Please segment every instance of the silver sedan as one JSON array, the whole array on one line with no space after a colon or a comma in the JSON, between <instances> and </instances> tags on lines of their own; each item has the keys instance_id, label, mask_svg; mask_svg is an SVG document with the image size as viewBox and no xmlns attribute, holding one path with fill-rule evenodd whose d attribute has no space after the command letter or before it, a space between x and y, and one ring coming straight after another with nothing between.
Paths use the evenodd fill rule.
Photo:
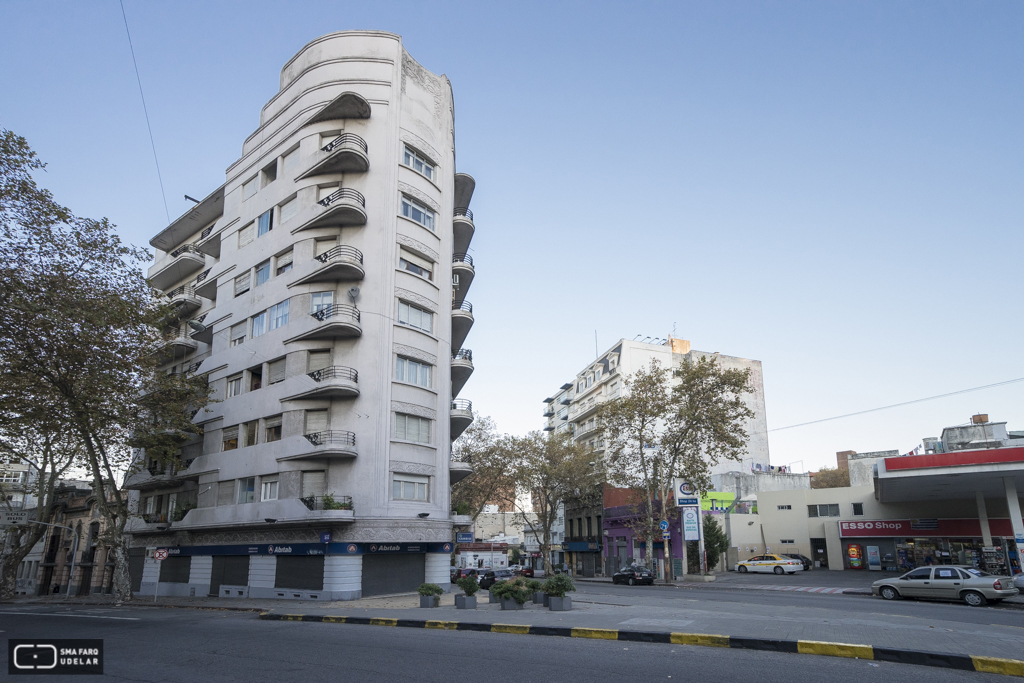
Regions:
<instances>
[{"instance_id":1,"label":"silver sedan","mask_svg":"<svg viewBox=\"0 0 1024 683\"><path fill-rule=\"evenodd\" d=\"M1016 596L1019 592L1010 577L1001 577L988 574L972 567L943 565L915 569L899 577L877 580L872 585L872 593L889 600L901 597L955 600L962 600L970 606L983 606L989 602L997 603L1006 598Z\"/></svg>"}]
</instances>

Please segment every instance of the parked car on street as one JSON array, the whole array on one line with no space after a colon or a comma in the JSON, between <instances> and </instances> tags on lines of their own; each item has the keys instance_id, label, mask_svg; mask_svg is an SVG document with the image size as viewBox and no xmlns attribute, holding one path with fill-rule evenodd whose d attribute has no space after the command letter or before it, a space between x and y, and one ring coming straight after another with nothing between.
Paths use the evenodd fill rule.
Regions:
<instances>
[{"instance_id":1,"label":"parked car on street","mask_svg":"<svg viewBox=\"0 0 1024 683\"><path fill-rule=\"evenodd\" d=\"M1008 597L1016 596L1019 592L1011 578L992 575L974 568L966 566L940 565L941 566L917 568L898 577L880 579L872 584L872 593L888 600L899 598L916 598L954 600L961 600L971 606L982 606L988 603L998 603Z\"/></svg>"},{"instance_id":2,"label":"parked car on street","mask_svg":"<svg viewBox=\"0 0 1024 683\"><path fill-rule=\"evenodd\" d=\"M498 582L508 580L514 578L515 574L509 569L498 569L496 570L486 570L480 575L479 582L480 588L486 590Z\"/></svg>"},{"instance_id":3,"label":"parked car on street","mask_svg":"<svg viewBox=\"0 0 1024 683\"><path fill-rule=\"evenodd\" d=\"M761 572L774 573L778 575L789 574L804 570L804 565L802 561L784 556L772 554L756 556L737 563L737 571L741 573L752 572Z\"/></svg>"},{"instance_id":4,"label":"parked car on street","mask_svg":"<svg viewBox=\"0 0 1024 683\"><path fill-rule=\"evenodd\" d=\"M810 571L813 567L813 561L809 558L801 554L795 554L785 553L781 555L782 557L801 561L803 565L805 571Z\"/></svg>"},{"instance_id":5,"label":"parked car on street","mask_svg":"<svg viewBox=\"0 0 1024 683\"><path fill-rule=\"evenodd\" d=\"M1015 576L1013 580L1015 587L1020 591L1024 592L1024 573Z\"/></svg>"},{"instance_id":6,"label":"parked car on street","mask_svg":"<svg viewBox=\"0 0 1024 683\"><path fill-rule=\"evenodd\" d=\"M635 567L631 566L622 569L613 575L613 584L644 585L653 585L654 581L654 576L652 572L645 567Z\"/></svg>"},{"instance_id":7,"label":"parked car on street","mask_svg":"<svg viewBox=\"0 0 1024 683\"><path fill-rule=\"evenodd\" d=\"M517 575L521 574L523 570L523 565L518 564L508 565L508 569L512 571Z\"/></svg>"},{"instance_id":8,"label":"parked car on street","mask_svg":"<svg viewBox=\"0 0 1024 683\"><path fill-rule=\"evenodd\" d=\"M452 583L458 580L465 577L472 577L476 578L480 571L476 568L458 568L453 577Z\"/></svg>"}]
</instances>

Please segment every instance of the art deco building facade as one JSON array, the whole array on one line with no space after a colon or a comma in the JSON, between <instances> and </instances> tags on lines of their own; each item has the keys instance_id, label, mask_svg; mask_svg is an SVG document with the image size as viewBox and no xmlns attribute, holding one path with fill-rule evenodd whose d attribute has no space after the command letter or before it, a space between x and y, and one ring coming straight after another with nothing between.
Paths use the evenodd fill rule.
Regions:
<instances>
[{"instance_id":1,"label":"art deco building facade","mask_svg":"<svg viewBox=\"0 0 1024 683\"><path fill-rule=\"evenodd\" d=\"M157 253L150 280L174 302L181 317L172 322L163 352L167 371L206 374L217 400L193 419L204 427L203 439L183 444L180 463L166 467L148 462L128 480L140 516L132 521L134 589L144 594L159 594L341 599L413 589L425 580L447 585L453 525L469 521L450 514L450 485L470 473L465 465L450 462L450 444L472 421L471 404L458 396L473 370L472 353L462 347L475 320L466 296L475 275L471 256L473 178L455 172L453 93L448 78L428 72L405 51L397 34L348 30L320 37L302 48L281 70L280 91L262 109L259 128L244 141L241 158L227 169L225 184L150 240ZM154 549L167 549L168 560L154 560Z\"/></svg>"}]
</instances>

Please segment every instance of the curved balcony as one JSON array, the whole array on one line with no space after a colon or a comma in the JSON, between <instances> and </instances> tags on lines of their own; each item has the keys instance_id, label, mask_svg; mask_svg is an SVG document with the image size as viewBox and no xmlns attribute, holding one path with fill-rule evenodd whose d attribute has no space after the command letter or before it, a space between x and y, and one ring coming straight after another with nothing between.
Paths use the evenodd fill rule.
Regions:
<instances>
[{"instance_id":1,"label":"curved balcony","mask_svg":"<svg viewBox=\"0 0 1024 683\"><path fill-rule=\"evenodd\" d=\"M217 296L217 277L210 278L209 276L211 269L208 268L197 276L192 285L195 289L197 295L215 301Z\"/></svg>"},{"instance_id":2,"label":"curved balcony","mask_svg":"<svg viewBox=\"0 0 1024 683\"><path fill-rule=\"evenodd\" d=\"M351 91L344 91L328 103L307 121L303 125L309 125L315 123L332 120L354 118L369 118L371 114L371 107L366 98L359 94Z\"/></svg>"},{"instance_id":3,"label":"curved balcony","mask_svg":"<svg viewBox=\"0 0 1024 683\"><path fill-rule=\"evenodd\" d=\"M335 304L321 308L309 316L309 322L303 323L309 328L290 339L286 339L284 343L306 340L349 338L361 336L360 312L354 305L342 304Z\"/></svg>"},{"instance_id":4,"label":"curved balcony","mask_svg":"<svg viewBox=\"0 0 1024 683\"><path fill-rule=\"evenodd\" d=\"M358 249L348 245L341 245L315 257L312 261L311 272L300 276L288 286L316 282L362 280L365 274L363 266L363 253Z\"/></svg>"},{"instance_id":5,"label":"curved balcony","mask_svg":"<svg viewBox=\"0 0 1024 683\"><path fill-rule=\"evenodd\" d=\"M318 175L352 172L366 172L369 166L367 142L361 137L353 133L343 133L316 152L310 168L294 179L299 180Z\"/></svg>"},{"instance_id":6,"label":"curved balcony","mask_svg":"<svg viewBox=\"0 0 1024 683\"><path fill-rule=\"evenodd\" d=\"M452 305L451 323L452 331L452 348L461 348L474 322L473 309L472 304L466 301L455 301Z\"/></svg>"},{"instance_id":7,"label":"curved balcony","mask_svg":"<svg viewBox=\"0 0 1024 683\"><path fill-rule=\"evenodd\" d=\"M179 331L166 336L163 339L156 349L156 353L160 356L162 362L196 351L198 347L198 342L186 334Z\"/></svg>"},{"instance_id":8,"label":"curved balcony","mask_svg":"<svg viewBox=\"0 0 1024 683\"><path fill-rule=\"evenodd\" d=\"M449 483L453 484L457 483L468 476L473 473L473 466L469 463L463 462L449 461ZM453 515L452 514L453 522L457 516Z\"/></svg>"},{"instance_id":9,"label":"curved balcony","mask_svg":"<svg viewBox=\"0 0 1024 683\"><path fill-rule=\"evenodd\" d=\"M465 297L473 281L475 273L474 265L472 256L464 253L457 253L453 255L452 266L452 272L453 276L457 277L458 285L455 290L454 297L456 301L462 301Z\"/></svg>"},{"instance_id":10,"label":"curved balcony","mask_svg":"<svg viewBox=\"0 0 1024 683\"><path fill-rule=\"evenodd\" d=\"M359 396L358 373L355 369L342 366L331 366L296 377L291 381L293 393L282 400L298 400L332 398L354 398Z\"/></svg>"},{"instance_id":11,"label":"curved balcony","mask_svg":"<svg viewBox=\"0 0 1024 683\"><path fill-rule=\"evenodd\" d=\"M468 349L460 349L452 354L451 371L452 394L453 398L457 396L468 380L474 371L474 367L472 359L472 351Z\"/></svg>"},{"instance_id":12,"label":"curved balcony","mask_svg":"<svg viewBox=\"0 0 1024 683\"><path fill-rule=\"evenodd\" d=\"M295 439L299 444L288 450L296 450L297 454L277 459L279 460L332 459L349 459L357 456L356 445L356 436L354 432L342 430L327 430L305 434L299 439Z\"/></svg>"},{"instance_id":13,"label":"curved balcony","mask_svg":"<svg viewBox=\"0 0 1024 683\"><path fill-rule=\"evenodd\" d=\"M170 253L162 266L149 279L151 286L160 290L165 290L175 282L179 281L202 269L205 264L205 255L192 244L179 247Z\"/></svg>"},{"instance_id":14,"label":"curved balcony","mask_svg":"<svg viewBox=\"0 0 1024 683\"><path fill-rule=\"evenodd\" d=\"M190 332L189 336L196 341L208 344L212 344L213 336L213 328L204 324L204 320L208 317L209 311L188 322Z\"/></svg>"},{"instance_id":15,"label":"curved balcony","mask_svg":"<svg viewBox=\"0 0 1024 683\"><path fill-rule=\"evenodd\" d=\"M468 250L475 231L475 226L473 220L473 214L471 210L467 208L455 208L453 215L453 230L454 240L453 249L455 253L466 253Z\"/></svg>"},{"instance_id":16,"label":"curved balcony","mask_svg":"<svg viewBox=\"0 0 1024 683\"><path fill-rule=\"evenodd\" d=\"M361 226L366 224L365 198L361 193L351 188L341 188L330 195L318 201L314 206L303 213L304 220L290 233L294 234L306 230L315 228L339 226Z\"/></svg>"},{"instance_id":17,"label":"curved balcony","mask_svg":"<svg viewBox=\"0 0 1024 683\"><path fill-rule=\"evenodd\" d=\"M451 401L450 414L450 439L453 441L459 437L470 425L474 420L471 401L463 399L455 399Z\"/></svg>"},{"instance_id":18,"label":"curved balcony","mask_svg":"<svg viewBox=\"0 0 1024 683\"><path fill-rule=\"evenodd\" d=\"M170 305L174 307L175 311L174 318L180 318L188 315L201 307L202 303L194 287L190 285L182 285L166 293Z\"/></svg>"},{"instance_id":19,"label":"curved balcony","mask_svg":"<svg viewBox=\"0 0 1024 683\"><path fill-rule=\"evenodd\" d=\"M221 254L221 235L222 231L213 232L216 226L212 225L203 230L196 244L197 249L206 254L219 259Z\"/></svg>"},{"instance_id":20,"label":"curved balcony","mask_svg":"<svg viewBox=\"0 0 1024 683\"><path fill-rule=\"evenodd\" d=\"M140 468L127 476L124 485L124 489L135 490L144 490L175 487L180 485L189 480L199 481L199 473L189 474L187 470L192 460L180 463L151 463L148 467Z\"/></svg>"}]
</instances>

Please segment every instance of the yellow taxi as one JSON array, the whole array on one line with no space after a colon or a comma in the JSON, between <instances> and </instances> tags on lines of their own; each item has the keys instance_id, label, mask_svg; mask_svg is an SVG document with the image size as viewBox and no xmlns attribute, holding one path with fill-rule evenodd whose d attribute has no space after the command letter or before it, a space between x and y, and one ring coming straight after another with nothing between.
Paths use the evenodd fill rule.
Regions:
<instances>
[{"instance_id":1,"label":"yellow taxi","mask_svg":"<svg viewBox=\"0 0 1024 683\"><path fill-rule=\"evenodd\" d=\"M774 573L780 575L785 574L792 574L798 571L803 571L804 567L801 561L773 554L766 554L753 557L746 560L742 561L737 564L737 571L741 573L752 572L763 572Z\"/></svg>"}]
</instances>

